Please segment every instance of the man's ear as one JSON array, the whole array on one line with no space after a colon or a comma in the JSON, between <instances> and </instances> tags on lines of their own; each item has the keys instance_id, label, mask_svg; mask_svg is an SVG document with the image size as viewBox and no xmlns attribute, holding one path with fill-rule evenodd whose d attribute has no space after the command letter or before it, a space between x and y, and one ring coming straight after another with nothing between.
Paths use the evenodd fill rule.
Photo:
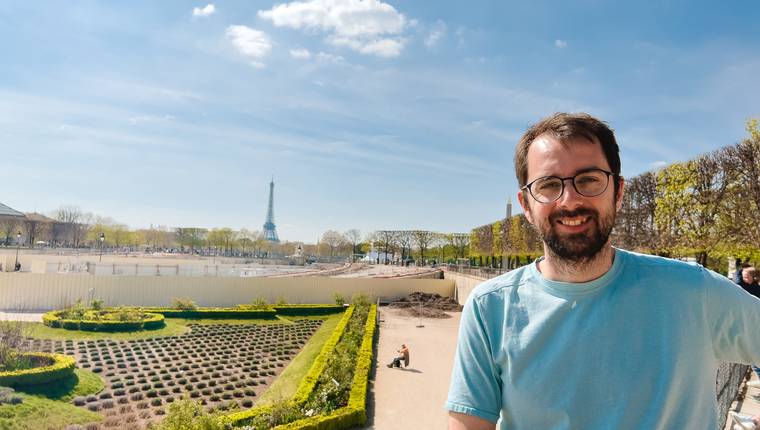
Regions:
<instances>
[{"instance_id":1,"label":"man's ear","mask_svg":"<svg viewBox=\"0 0 760 430\"><path fill-rule=\"evenodd\" d=\"M532 213L530 210L529 205L527 199L527 194L520 190L518 193L518 201L522 208L525 216L529 223L534 224L532 217Z\"/></svg>"},{"instance_id":2,"label":"man's ear","mask_svg":"<svg viewBox=\"0 0 760 430\"><path fill-rule=\"evenodd\" d=\"M616 198L617 199L616 204L616 209L618 212L622 208L624 192L624 179L621 175L618 179L618 192Z\"/></svg>"}]
</instances>

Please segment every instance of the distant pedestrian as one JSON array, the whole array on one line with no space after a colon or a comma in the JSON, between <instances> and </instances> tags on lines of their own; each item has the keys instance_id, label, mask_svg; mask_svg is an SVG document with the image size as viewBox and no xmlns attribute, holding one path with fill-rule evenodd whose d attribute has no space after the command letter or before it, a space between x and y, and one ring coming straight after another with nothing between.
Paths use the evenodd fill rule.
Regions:
<instances>
[{"instance_id":1,"label":"distant pedestrian","mask_svg":"<svg viewBox=\"0 0 760 430\"><path fill-rule=\"evenodd\" d=\"M408 367L410 360L410 356L409 349L406 344L402 344L400 349L396 351L399 354L395 357L391 363L387 365L390 368L397 367L401 368L401 363L403 360L404 367Z\"/></svg>"}]
</instances>

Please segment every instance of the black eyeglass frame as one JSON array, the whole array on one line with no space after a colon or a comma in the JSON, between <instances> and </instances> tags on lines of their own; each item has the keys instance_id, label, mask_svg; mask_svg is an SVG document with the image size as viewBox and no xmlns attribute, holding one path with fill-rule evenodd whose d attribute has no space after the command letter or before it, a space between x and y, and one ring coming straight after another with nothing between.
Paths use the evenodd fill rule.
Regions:
<instances>
[{"instance_id":1,"label":"black eyeglass frame","mask_svg":"<svg viewBox=\"0 0 760 430\"><path fill-rule=\"evenodd\" d=\"M603 194L608 189L611 175L615 181L619 180L621 174L597 168L592 168L580 172L572 176L566 177L560 177L551 175L538 178L532 181L521 188L523 191L527 190L533 199L537 202L543 204L549 204L558 200L563 196L565 188L565 181L569 179L571 182L575 191L580 195L586 197L594 197ZM599 193L591 195L585 194L578 190L578 188L575 182L575 178L579 176L594 171L598 171L606 174L607 182L604 188ZM556 198L550 201L545 202L540 200L533 194L532 185L538 181L547 179L548 178L555 178L561 180L561 188L560 192Z\"/></svg>"}]
</instances>

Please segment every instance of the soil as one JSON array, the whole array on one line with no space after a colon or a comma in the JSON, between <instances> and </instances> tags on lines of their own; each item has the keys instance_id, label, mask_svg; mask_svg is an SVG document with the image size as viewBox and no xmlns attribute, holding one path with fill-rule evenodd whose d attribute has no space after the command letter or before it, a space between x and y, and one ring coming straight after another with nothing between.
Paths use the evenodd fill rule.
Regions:
<instances>
[{"instance_id":1,"label":"soil","mask_svg":"<svg viewBox=\"0 0 760 430\"><path fill-rule=\"evenodd\" d=\"M414 292L404 298L390 304L389 307L403 309L406 315L417 317L434 318L452 318L447 312L460 312L463 308L453 298L445 297L438 294L432 294L421 292Z\"/></svg>"}]
</instances>

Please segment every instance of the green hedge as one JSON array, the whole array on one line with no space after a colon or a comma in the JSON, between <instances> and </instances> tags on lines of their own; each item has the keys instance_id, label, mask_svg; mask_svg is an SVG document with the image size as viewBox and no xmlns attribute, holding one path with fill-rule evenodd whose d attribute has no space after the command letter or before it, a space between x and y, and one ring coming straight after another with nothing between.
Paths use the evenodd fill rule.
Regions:
<instances>
[{"instance_id":1,"label":"green hedge","mask_svg":"<svg viewBox=\"0 0 760 430\"><path fill-rule=\"evenodd\" d=\"M50 364L45 366L4 372L0 372L0 386L17 387L15 386L34 385L47 383L61 379L72 375L76 364L74 357L60 354L33 352L21 353L18 356L39 360L47 360Z\"/></svg>"},{"instance_id":2,"label":"green hedge","mask_svg":"<svg viewBox=\"0 0 760 430\"><path fill-rule=\"evenodd\" d=\"M43 315L43 324L55 328L62 328L70 330L95 331L114 332L135 331L143 329L154 329L164 327L164 316L160 314L147 312L147 316L144 320L134 321L98 320L77 320L61 319L60 315L66 311L52 311Z\"/></svg>"},{"instance_id":3,"label":"green hedge","mask_svg":"<svg viewBox=\"0 0 760 430\"><path fill-rule=\"evenodd\" d=\"M367 419L366 410L366 400L368 380L373 358L374 342L374 337L376 326L376 318L377 308L373 304L367 316L362 342L358 354L348 405L338 409L329 414L306 418L276 427L275 430L341 430L365 424Z\"/></svg>"},{"instance_id":4,"label":"green hedge","mask_svg":"<svg viewBox=\"0 0 760 430\"><path fill-rule=\"evenodd\" d=\"M274 319L277 313L274 309L269 309L264 310L225 308L200 308L192 310L183 310L167 308L138 308L145 312L160 314L167 318L204 319Z\"/></svg>"},{"instance_id":5,"label":"green hedge","mask_svg":"<svg viewBox=\"0 0 760 430\"><path fill-rule=\"evenodd\" d=\"M300 405L306 401L314 388L327 363L328 359L332 354L348 324L355 308L352 304L345 312L329 339L326 341L317 357L310 368L309 371L301 381L297 390L290 402L292 404ZM248 423L253 419L259 416L271 413L272 409L271 404L258 407L231 414L227 417L230 422L238 427Z\"/></svg>"},{"instance_id":6,"label":"green hedge","mask_svg":"<svg viewBox=\"0 0 760 430\"><path fill-rule=\"evenodd\" d=\"M287 316L302 316L325 315L344 312L346 308L342 305L326 304L290 304L286 305L274 305L273 307L277 313L277 314Z\"/></svg>"}]
</instances>

